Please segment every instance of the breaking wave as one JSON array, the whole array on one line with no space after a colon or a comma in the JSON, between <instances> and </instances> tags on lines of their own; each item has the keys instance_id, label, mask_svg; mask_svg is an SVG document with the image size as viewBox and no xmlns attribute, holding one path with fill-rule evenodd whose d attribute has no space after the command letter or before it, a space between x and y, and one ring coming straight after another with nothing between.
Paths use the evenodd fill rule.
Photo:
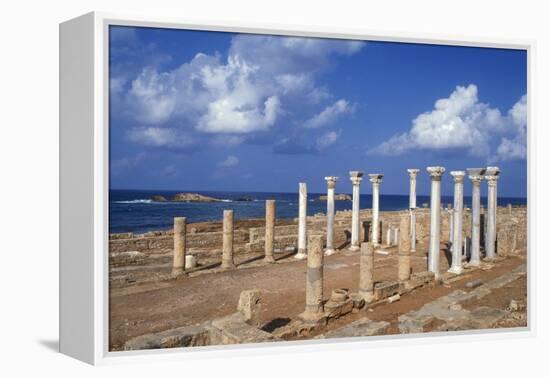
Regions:
<instances>
[{"instance_id":1,"label":"breaking wave","mask_svg":"<svg viewBox=\"0 0 550 377\"><path fill-rule=\"evenodd\" d=\"M136 199L136 200L118 201L114 202L116 203L125 204L137 204L141 203L144 204L148 204L154 202L150 199Z\"/></svg>"}]
</instances>

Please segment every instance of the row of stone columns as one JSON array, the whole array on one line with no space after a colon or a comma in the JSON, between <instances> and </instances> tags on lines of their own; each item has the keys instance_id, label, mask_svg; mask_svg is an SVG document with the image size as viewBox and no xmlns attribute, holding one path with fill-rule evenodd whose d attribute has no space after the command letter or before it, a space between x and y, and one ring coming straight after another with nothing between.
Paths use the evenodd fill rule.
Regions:
<instances>
[{"instance_id":1,"label":"row of stone columns","mask_svg":"<svg viewBox=\"0 0 550 377\"><path fill-rule=\"evenodd\" d=\"M360 233L361 229L360 216L360 185L364 175L363 171L350 171L350 179L353 187L352 196L352 217L350 251L358 251L360 248ZM332 255L335 251L334 241L335 193L335 188L338 177L333 176L324 177L327 183L327 213L326 244L325 255ZM372 201L372 230L371 240L375 245L379 245L379 188L383 175L381 174L369 174L370 180L373 186ZM307 195L304 183L300 183L300 197L299 226L299 251L297 255L298 258L303 258L303 254L300 251L300 245L305 243L306 235L306 211ZM304 203L302 206L302 198L304 198Z\"/></svg>"},{"instance_id":2,"label":"row of stone columns","mask_svg":"<svg viewBox=\"0 0 550 377\"><path fill-rule=\"evenodd\" d=\"M485 237L486 241L485 248L486 258L490 259L495 257L496 232L496 211L497 205L496 184L501 170L497 167L490 167L486 168L467 168L468 175L472 183L472 224L470 254L470 265L480 265L480 184L483 179L487 180L488 186L488 205L486 218L487 228ZM450 212L450 233L452 260L449 272L457 274L462 273L462 259L463 239L462 230L463 214L464 178L466 174L464 171L451 171L454 181L454 207ZM442 167L428 167L427 170L431 177L430 224L430 242L428 256L428 269L438 277L439 273L440 220L441 177L446 169Z\"/></svg>"},{"instance_id":3,"label":"row of stone columns","mask_svg":"<svg viewBox=\"0 0 550 377\"><path fill-rule=\"evenodd\" d=\"M174 217L174 249L173 256L172 275L177 276L185 274L186 264L186 226L187 222L185 217ZM223 210L223 217L222 242L222 258L221 267L227 269L235 267L233 255L234 221L234 210ZM276 215L276 204L275 200L266 200L265 235L265 254L264 261L268 263L274 263L274 235Z\"/></svg>"},{"instance_id":4,"label":"row of stone columns","mask_svg":"<svg viewBox=\"0 0 550 377\"><path fill-rule=\"evenodd\" d=\"M302 312L301 318L307 321L317 321L321 319L324 313L323 302L323 264L322 236L314 235L309 237L307 257L306 290L306 302L304 314ZM359 278L358 294L368 303L372 302L375 298L374 263L374 242L363 242L360 247ZM405 283L411 279L411 257L410 218L403 216L399 224L400 235L398 257L398 279L400 283Z\"/></svg>"}]
</instances>

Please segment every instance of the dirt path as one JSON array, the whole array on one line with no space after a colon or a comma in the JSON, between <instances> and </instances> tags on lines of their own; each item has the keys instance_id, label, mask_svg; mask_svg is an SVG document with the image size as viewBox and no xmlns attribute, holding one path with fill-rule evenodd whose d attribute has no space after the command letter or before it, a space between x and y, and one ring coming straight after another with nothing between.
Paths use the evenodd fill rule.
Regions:
<instances>
[{"instance_id":1,"label":"dirt path","mask_svg":"<svg viewBox=\"0 0 550 377\"><path fill-rule=\"evenodd\" d=\"M293 261L288 263L279 263L215 273L201 274L174 281L168 281L111 290L110 307L110 349L115 350L121 349L125 341L139 335L202 322L206 320L227 315L235 311L240 292L249 289L259 289L263 291L262 308L262 320L266 323L274 320L283 322L288 319L295 317L303 311L305 303L305 287L306 261ZM491 279L521 264L524 260L512 258L496 264L494 268L486 271L480 270L473 271L468 277L448 286L438 285L432 288L424 288L404 297L399 301L390 305L380 305L367 314L374 320L385 320L393 324L397 322L398 315L420 307L425 303L459 288L464 289L465 282L478 278L484 281ZM324 297L328 298L332 289L339 288L346 288L353 292L357 290L359 266L359 254L347 255L339 253L325 259ZM395 247L389 255L375 254L375 281L395 280L397 273L397 260ZM413 272L426 271L426 254L418 251L412 257ZM364 313L347 316L333 325L338 327L357 319ZM443 251L441 257L441 271L445 271L450 267Z\"/></svg>"}]
</instances>

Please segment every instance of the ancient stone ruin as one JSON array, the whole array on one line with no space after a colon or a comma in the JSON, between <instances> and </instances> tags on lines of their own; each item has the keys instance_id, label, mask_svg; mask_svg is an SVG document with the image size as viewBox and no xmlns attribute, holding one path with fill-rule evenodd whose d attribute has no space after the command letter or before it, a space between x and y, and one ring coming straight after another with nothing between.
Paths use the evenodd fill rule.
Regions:
<instances>
[{"instance_id":1,"label":"ancient stone ruin","mask_svg":"<svg viewBox=\"0 0 550 377\"><path fill-rule=\"evenodd\" d=\"M503 323L524 324L526 307L526 297L514 298L514 310L484 305L484 300L491 295L502 296L501 288L525 281L527 244L527 207L497 207L496 187L501 172L498 167L477 168L450 172L454 185L454 202L450 208L443 208L441 201L441 181L445 176L445 167L433 166L426 169L431 182L430 208L417 208L416 183L421 169L408 169L410 187L409 210L380 212L379 208L382 174L368 174L372 187L372 208L360 210L360 186L364 172L351 170L352 210L335 212L334 206L337 177L325 177L327 185L327 213L307 217L307 188L305 183L299 183L299 213L294 221L282 222L275 217L276 201L266 200L265 220L235 225L233 209L224 211L220 228L187 223L184 217L175 217L173 231L155 232L143 235L115 234L110 236L111 299L115 306L118 298L171 287L174 283L183 286L194 279L229 284L249 281L246 274L256 274L252 282L276 287L265 291L258 288L241 290L236 311L225 309L231 302L218 303L224 310L215 307L194 323L179 327L163 323L153 327L162 330L146 332L134 337L123 336L113 348L129 350L262 342L283 340L380 335L384 334L477 329L504 326ZM277 317L276 313L285 312L281 302L298 300L295 293L304 291L302 309L296 308L288 318ZM384 305L395 305L395 315L389 320L377 319L376 311ZM333 268L351 272L345 276L346 287L334 287L329 279L345 279L332 273ZM472 208L464 208L465 177L471 182ZM422 304L414 295L419 290L427 290L434 297ZM481 206L480 191L485 180L488 193L486 210ZM277 281L284 285L290 279L287 295L278 296ZM197 301L193 310L201 311L201 299ZM194 292L206 301L209 293ZM264 284L262 271L269 271ZM178 318L193 314L180 312Z\"/></svg>"}]
</instances>

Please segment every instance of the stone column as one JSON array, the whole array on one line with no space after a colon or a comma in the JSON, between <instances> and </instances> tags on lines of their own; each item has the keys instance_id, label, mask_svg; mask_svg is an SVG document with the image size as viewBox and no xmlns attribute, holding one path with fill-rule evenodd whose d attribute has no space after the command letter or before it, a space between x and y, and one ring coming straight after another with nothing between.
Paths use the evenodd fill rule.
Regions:
<instances>
[{"instance_id":1,"label":"stone column","mask_svg":"<svg viewBox=\"0 0 550 377\"><path fill-rule=\"evenodd\" d=\"M298 241L298 251L294 258L299 259L306 259L306 250L307 244L306 240L307 236L307 187L306 183L299 183L299 218Z\"/></svg>"},{"instance_id":2,"label":"stone column","mask_svg":"<svg viewBox=\"0 0 550 377\"><path fill-rule=\"evenodd\" d=\"M349 250L354 251L358 251L360 248L359 233L360 235L360 220L359 216L360 212L360 184L362 180L364 173L361 171L349 171L350 179L352 183L353 187L353 196L352 213L351 236L351 242Z\"/></svg>"},{"instance_id":3,"label":"stone column","mask_svg":"<svg viewBox=\"0 0 550 377\"><path fill-rule=\"evenodd\" d=\"M411 258L410 254L411 250L411 239L409 235L410 231L410 220L405 216L401 218L399 230L400 238L399 236L398 257L398 281L403 282L410 280L411 270Z\"/></svg>"},{"instance_id":4,"label":"stone column","mask_svg":"<svg viewBox=\"0 0 550 377\"><path fill-rule=\"evenodd\" d=\"M233 210L223 210L223 236L222 259L222 268L231 268L235 267L233 257L233 247L234 225L234 214Z\"/></svg>"},{"instance_id":5,"label":"stone column","mask_svg":"<svg viewBox=\"0 0 550 377\"><path fill-rule=\"evenodd\" d=\"M454 210L451 208L447 210L449 215L449 242L452 246L453 239L454 229Z\"/></svg>"},{"instance_id":6,"label":"stone column","mask_svg":"<svg viewBox=\"0 0 550 377\"><path fill-rule=\"evenodd\" d=\"M361 243L360 262L360 272L359 289L359 293L366 302L371 302L374 298L374 281L373 277L374 265L374 249L372 243L363 242Z\"/></svg>"},{"instance_id":7,"label":"stone column","mask_svg":"<svg viewBox=\"0 0 550 377\"><path fill-rule=\"evenodd\" d=\"M495 221L494 220L495 226L495 240L496 238L496 226L497 222L498 196L497 190L498 188L498 182L495 182L494 193L495 200L495 204L493 209L494 213L494 217ZM499 176L500 174L500 168L495 166L490 166L486 168L486 175L491 175Z\"/></svg>"},{"instance_id":8,"label":"stone column","mask_svg":"<svg viewBox=\"0 0 550 377\"><path fill-rule=\"evenodd\" d=\"M419 169L407 169L410 179L410 191L409 198L410 220L410 226L411 248L411 253L416 251L416 191L416 180L417 176L420 171Z\"/></svg>"},{"instance_id":9,"label":"stone column","mask_svg":"<svg viewBox=\"0 0 550 377\"><path fill-rule=\"evenodd\" d=\"M273 256L274 248L274 239L276 204L275 200L266 200L266 214L265 237L265 256L264 261L268 263L274 263L275 261Z\"/></svg>"},{"instance_id":10,"label":"stone column","mask_svg":"<svg viewBox=\"0 0 550 377\"><path fill-rule=\"evenodd\" d=\"M172 274L175 276L181 275L185 273L185 264L186 242L186 217L174 217L174 242L173 263Z\"/></svg>"},{"instance_id":11,"label":"stone column","mask_svg":"<svg viewBox=\"0 0 550 377\"><path fill-rule=\"evenodd\" d=\"M372 242L374 247L379 246L379 222L379 187L383 177L383 174L369 174L370 180L372 183L373 188L372 195Z\"/></svg>"},{"instance_id":12,"label":"stone column","mask_svg":"<svg viewBox=\"0 0 550 377\"><path fill-rule=\"evenodd\" d=\"M463 192L465 172L463 171L453 171L450 173L453 177L454 181L454 206L453 223L454 223L452 243L452 263L449 272L456 274L462 273L462 233L463 211Z\"/></svg>"},{"instance_id":13,"label":"stone column","mask_svg":"<svg viewBox=\"0 0 550 377\"><path fill-rule=\"evenodd\" d=\"M496 213L497 199L496 192L497 180L498 180L500 171L492 167L492 170L487 169L485 173L485 179L488 185L488 201L486 215L487 221L486 244L486 258L491 259L495 257L496 229Z\"/></svg>"},{"instance_id":14,"label":"stone column","mask_svg":"<svg viewBox=\"0 0 550 377\"><path fill-rule=\"evenodd\" d=\"M466 170L472 183L472 217L471 240L470 258L469 263L474 266L479 266L480 262L480 237L481 233L480 224L480 185L486 170L483 168L470 168Z\"/></svg>"},{"instance_id":15,"label":"stone column","mask_svg":"<svg viewBox=\"0 0 550 377\"><path fill-rule=\"evenodd\" d=\"M324 177L327 182L327 218L326 241L326 246L325 255L330 255L335 253L334 244L334 227L335 205L335 201L334 197L335 193L335 187L338 177L330 176L331 177Z\"/></svg>"},{"instance_id":16,"label":"stone column","mask_svg":"<svg viewBox=\"0 0 550 377\"><path fill-rule=\"evenodd\" d=\"M392 229L388 227L388 228L386 232L386 245L389 246L391 245Z\"/></svg>"},{"instance_id":17,"label":"stone column","mask_svg":"<svg viewBox=\"0 0 550 377\"><path fill-rule=\"evenodd\" d=\"M441 177L445 171L445 167L434 166L436 167L428 167L427 170L431 178L431 189L430 212L430 239L428 257L428 270L434 273L435 279L439 278L439 265L440 243L440 216L441 194Z\"/></svg>"},{"instance_id":18,"label":"stone column","mask_svg":"<svg viewBox=\"0 0 550 377\"><path fill-rule=\"evenodd\" d=\"M323 241L322 236L315 235L310 237L308 241L307 261L306 296L306 305L304 313L300 316L307 321L315 321L323 317Z\"/></svg>"}]
</instances>

